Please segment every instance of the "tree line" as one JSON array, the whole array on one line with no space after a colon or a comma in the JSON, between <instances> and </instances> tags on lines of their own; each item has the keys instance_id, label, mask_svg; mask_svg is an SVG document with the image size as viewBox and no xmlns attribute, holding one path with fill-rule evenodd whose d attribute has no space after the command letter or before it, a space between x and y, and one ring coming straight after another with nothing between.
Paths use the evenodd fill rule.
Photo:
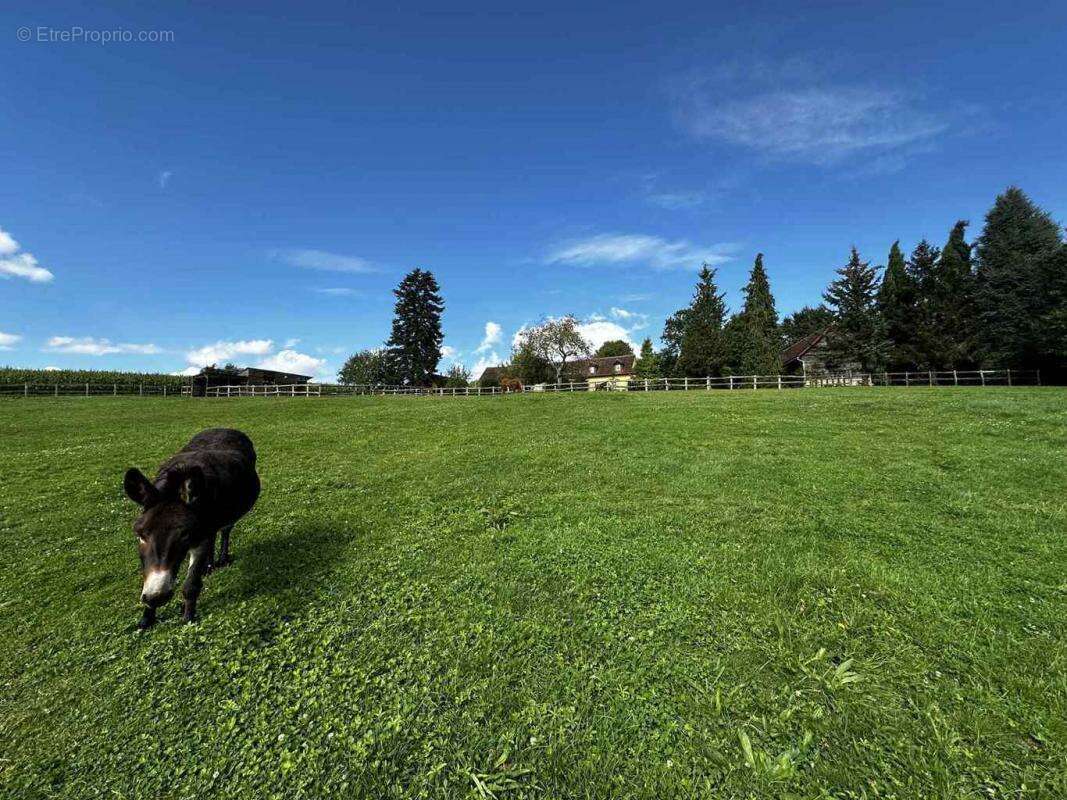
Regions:
<instances>
[{"instance_id":1,"label":"tree line","mask_svg":"<svg viewBox=\"0 0 1067 800\"><path fill-rule=\"evenodd\" d=\"M782 349L812 333L827 332L826 368L886 371L995 368L1038 369L1051 380L1067 378L1067 250L1061 226L1014 185L997 197L976 240L967 242L968 221L955 222L941 247L923 239L906 255L898 240L891 246L884 266L873 266L852 246L848 259L824 291L822 304L804 307L780 320L762 254L757 254L745 284L741 309L731 315L716 279L716 269L703 265L690 303L665 319L659 350L646 337L635 360L634 373L645 378L772 374L782 372ZM394 293L397 299L391 336L382 347L357 353L347 360L338 377L344 383L424 385L434 380L450 385L466 385L471 375L462 365L455 365L447 376L434 375L440 359L442 298L436 281L430 272L418 268L406 276ZM604 343L595 353L581 335L577 318L567 316L521 330L508 362L485 382L509 375L530 384L579 378L574 365L589 356L617 356L631 353L630 345L621 340Z\"/></svg>"}]
</instances>

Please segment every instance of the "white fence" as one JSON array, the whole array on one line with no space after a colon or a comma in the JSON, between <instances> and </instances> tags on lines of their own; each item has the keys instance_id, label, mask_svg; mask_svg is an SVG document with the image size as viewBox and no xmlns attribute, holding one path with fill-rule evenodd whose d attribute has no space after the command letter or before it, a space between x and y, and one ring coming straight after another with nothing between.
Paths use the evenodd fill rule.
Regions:
<instances>
[{"instance_id":1,"label":"white fence","mask_svg":"<svg viewBox=\"0 0 1067 800\"><path fill-rule=\"evenodd\" d=\"M852 372L812 375L731 376L698 378L618 378L593 384L586 381L523 386L522 393L611 391L649 392L658 391L799 389L804 388L859 386L938 387L971 386L1009 386L1040 385L1040 372L1032 370L974 370L968 371L881 372L869 373ZM254 385L208 386L204 396L211 398L258 397L331 397L369 395L391 395L457 397L495 396L518 393L497 387L417 387L317 384L295 384L291 385ZM191 396L191 386L185 385L179 391L165 385L133 384L77 384L51 385L26 383L0 385L0 397L81 396Z\"/></svg>"},{"instance_id":2,"label":"white fence","mask_svg":"<svg viewBox=\"0 0 1067 800\"><path fill-rule=\"evenodd\" d=\"M17 383L13 384L0 384L0 397L64 397L77 396L81 397L100 396L153 396L176 397L188 388L162 384L138 383L87 383L53 384Z\"/></svg>"}]
</instances>

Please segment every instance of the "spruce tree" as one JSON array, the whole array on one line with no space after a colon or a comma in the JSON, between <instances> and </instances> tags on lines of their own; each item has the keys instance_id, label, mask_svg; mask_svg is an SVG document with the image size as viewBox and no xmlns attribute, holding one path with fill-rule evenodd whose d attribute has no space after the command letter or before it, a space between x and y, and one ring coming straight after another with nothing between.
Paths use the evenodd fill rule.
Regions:
<instances>
[{"instance_id":1,"label":"spruce tree","mask_svg":"<svg viewBox=\"0 0 1067 800\"><path fill-rule=\"evenodd\" d=\"M436 280L431 272L417 268L407 274L395 290L396 301L392 332L387 344L390 356L401 381L414 385L426 385L440 360L442 339L441 317L444 306Z\"/></svg>"},{"instance_id":2,"label":"spruce tree","mask_svg":"<svg viewBox=\"0 0 1067 800\"><path fill-rule=\"evenodd\" d=\"M1047 347L1041 343L1046 340L1042 327L1054 312L1046 285L1049 275L1048 265L1056 262L1056 254L1062 243L1060 229L1047 212L1039 208L1017 187L1012 186L999 196L986 216L984 229L977 242L977 303L979 318L979 342L985 361L999 367L1039 368L1046 360Z\"/></svg>"},{"instance_id":3,"label":"spruce tree","mask_svg":"<svg viewBox=\"0 0 1067 800\"><path fill-rule=\"evenodd\" d=\"M971 245L966 242L965 235L968 222L960 219L954 226L927 283L924 294L928 313L930 362L933 368L946 369L972 368L976 363L976 284L972 266Z\"/></svg>"},{"instance_id":4,"label":"spruce tree","mask_svg":"<svg viewBox=\"0 0 1067 800\"><path fill-rule=\"evenodd\" d=\"M652 342L650 338L645 338L642 344L639 357L636 359L634 369L637 378L648 379L660 377L659 359L653 348Z\"/></svg>"},{"instance_id":5,"label":"spruce tree","mask_svg":"<svg viewBox=\"0 0 1067 800\"><path fill-rule=\"evenodd\" d=\"M723 293L719 292L715 280L715 271L705 264L701 269L693 300L684 315L684 326L681 337L678 368L682 375L693 377L716 376L721 374L726 364L726 345L723 328L727 311Z\"/></svg>"},{"instance_id":6,"label":"spruce tree","mask_svg":"<svg viewBox=\"0 0 1067 800\"><path fill-rule=\"evenodd\" d=\"M730 351L729 363L741 374L750 375L762 375L777 374L780 370L780 345L778 331L778 317L767 274L763 265L763 256L761 252L756 257L748 282L744 289L745 301L742 312L728 324L729 330L726 337Z\"/></svg>"},{"instance_id":7,"label":"spruce tree","mask_svg":"<svg viewBox=\"0 0 1067 800\"><path fill-rule=\"evenodd\" d=\"M820 304L816 307L806 306L783 319L780 328L782 346L788 346L811 334L824 331L833 324L834 315L831 310Z\"/></svg>"},{"instance_id":8,"label":"spruce tree","mask_svg":"<svg viewBox=\"0 0 1067 800\"><path fill-rule=\"evenodd\" d=\"M849 263L836 271L839 277L831 283L824 294L824 298L835 314L833 333L828 338L828 363L832 368L841 369L859 368L869 372L881 369L886 363L889 347L884 331L884 324L878 311L876 302L878 287L877 271L869 263L861 261L857 249L852 247Z\"/></svg>"},{"instance_id":9,"label":"spruce tree","mask_svg":"<svg viewBox=\"0 0 1067 800\"><path fill-rule=\"evenodd\" d=\"M898 240L891 247L887 264L878 293L878 308L885 326L885 333L890 342L888 368L895 371L913 369L916 361L916 340L918 317L917 305L918 297L917 283L909 272Z\"/></svg>"},{"instance_id":10,"label":"spruce tree","mask_svg":"<svg viewBox=\"0 0 1067 800\"><path fill-rule=\"evenodd\" d=\"M930 301L936 279L936 270L940 254L940 250L923 238L913 250L907 264L907 272L914 284L916 293L914 332L912 336L914 367L921 369L933 369L936 365L939 349L933 315L933 307Z\"/></svg>"}]
</instances>

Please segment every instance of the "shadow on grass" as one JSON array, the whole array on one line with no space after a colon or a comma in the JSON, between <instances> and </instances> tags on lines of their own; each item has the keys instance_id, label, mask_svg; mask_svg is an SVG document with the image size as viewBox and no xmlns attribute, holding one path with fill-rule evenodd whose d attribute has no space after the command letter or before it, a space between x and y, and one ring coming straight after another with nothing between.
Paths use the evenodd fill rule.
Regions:
<instances>
[{"instance_id":1,"label":"shadow on grass","mask_svg":"<svg viewBox=\"0 0 1067 800\"><path fill-rule=\"evenodd\" d=\"M253 538L242 542L239 527L235 532L232 542L233 564L225 569L231 574L225 586L218 587L215 601L220 609L262 598L272 598L275 612L284 617L290 617L313 600L338 565L341 554L358 536L357 532L323 524L287 530L267 538Z\"/></svg>"}]
</instances>

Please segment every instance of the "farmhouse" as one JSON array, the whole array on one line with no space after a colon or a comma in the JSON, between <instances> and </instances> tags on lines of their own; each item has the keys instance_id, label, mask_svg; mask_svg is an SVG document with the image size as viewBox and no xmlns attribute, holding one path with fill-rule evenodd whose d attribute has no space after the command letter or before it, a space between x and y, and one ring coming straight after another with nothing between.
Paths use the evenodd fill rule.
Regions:
<instances>
[{"instance_id":1,"label":"farmhouse","mask_svg":"<svg viewBox=\"0 0 1067 800\"><path fill-rule=\"evenodd\" d=\"M590 391L602 388L614 388L622 390L626 390L634 375L635 355L631 353L626 355L605 357L595 357L578 360L569 368L575 381L586 380Z\"/></svg>"},{"instance_id":2,"label":"farmhouse","mask_svg":"<svg viewBox=\"0 0 1067 800\"><path fill-rule=\"evenodd\" d=\"M212 367L206 367L199 373L191 377L191 394L195 397L205 396L208 386L286 385L305 384L311 380L311 376L288 373L252 367L229 369Z\"/></svg>"}]
</instances>

